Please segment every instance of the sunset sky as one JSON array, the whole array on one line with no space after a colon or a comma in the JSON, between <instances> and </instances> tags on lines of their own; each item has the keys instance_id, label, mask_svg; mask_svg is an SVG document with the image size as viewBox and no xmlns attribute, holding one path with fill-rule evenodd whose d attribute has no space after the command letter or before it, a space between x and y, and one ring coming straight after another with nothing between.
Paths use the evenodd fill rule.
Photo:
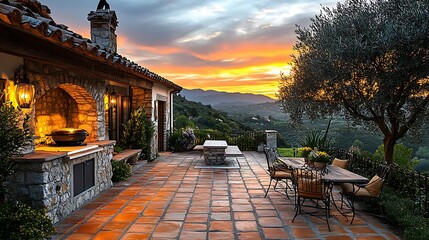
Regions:
<instances>
[{"instance_id":1,"label":"sunset sky","mask_svg":"<svg viewBox=\"0 0 429 240\"><path fill-rule=\"evenodd\" d=\"M215 1L193 0L108 0L111 9L116 11L119 23L117 31L118 39L118 53L185 88L192 89L198 88L209 90L262 94L274 97L277 90L280 71L287 72L293 45L296 40L295 25L308 26L311 18L320 12L321 6L334 6L338 0L219 0ZM72 30L90 39L89 25L87 14L97 6L99 0L38 0L43 4L48 6L56 23L65 24Z\"/></svg>"}]
</instances>

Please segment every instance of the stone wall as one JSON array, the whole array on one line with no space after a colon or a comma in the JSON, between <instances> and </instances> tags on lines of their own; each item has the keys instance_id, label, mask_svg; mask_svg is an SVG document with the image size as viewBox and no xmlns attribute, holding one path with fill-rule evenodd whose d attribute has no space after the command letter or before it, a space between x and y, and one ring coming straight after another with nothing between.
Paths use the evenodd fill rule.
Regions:
<instances>
[{"instance_id":1,"label":"stone wall","mask_svg":"<svg viewBox=\"0 0 429 240\"><path fill-rule=\"evenodd\" d=\"M152 101L152 90L150 89L144 89L136 87L132 87L131 90L132 105L132 110L135 110L143 106L145 109L145 111L149 118L152 118L152 110L153 106Z\"/></svg>"},{"instance_id":2,"label":"stone wall","mask_svg":"<svg viewBox=\"0 0 429 240\"><path fill-rule=\"evenodd\" d=\"M82 205L112 186L112 171L111 162L113 150L113 142L112 144L103 146L101 151L76 158L68 161L66 156L42 161L26 161L25 156L17 162L17 169L12 178L10 184L10 197L14 199L31 201L33 206L39 208L46 208L48 217L55 223L63 219ZM91 159L95 159L95 177L94 186L74 197L73 194L73 165Z\"/></svg>"},{"instance_id":3,"label":"stone wall","mask_svg":"<svg viewBox=\"0 0 429 240\"><path fill-rule=\"evenodd\" d=\"M266 136L266 147L271 148L277 148L277 136L278 132L275 130L265 130Z\"/></svg>"},{"instance_id":4,"label":"stone wall","mask_svg":"<svg viewBox=\"0 0 429 240\"><path fill-rule=\"evenodd\" d=\"M45 142L49 140L45 139L44 140L45 134L51 133L54 129L63 128L78 128L80 124L78 120L78 113L79 115L78 105L74 99L66 92L60 88L56 88L44 94L35 104L36 109L35 112L35 135L41 137L41 141Z\"/></svg>"},{"instance_id":5,"label":"stone wall","mask_svg":"<svg viewBox=\"0 0 429 240\"><path fill-rule=\"evenodd\" d=\"M104 98L105 90L105 83L103 79L99 79L81 73L77 73L54 66L30 60L26 60L26 65L28 77L35 86L35 103L32 110L30 115L32 120L30 123L34 133L38 127L35 118L35 105L40 105L43 107L48 104L43 96L55 89L59 88L63 90L72 97L78 106L77 124L76 128L85 129L90 134L86 140L88 142L106 139L105 114ZM50 132L37 133L42 134L49 134Z\"/></svg>"}]
</instances>

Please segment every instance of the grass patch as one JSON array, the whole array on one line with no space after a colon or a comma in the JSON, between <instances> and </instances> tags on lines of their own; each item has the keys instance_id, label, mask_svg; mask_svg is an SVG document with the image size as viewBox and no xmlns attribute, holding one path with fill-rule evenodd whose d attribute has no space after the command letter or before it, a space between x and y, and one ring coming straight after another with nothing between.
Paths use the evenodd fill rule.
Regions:
<instances>
[{"instance_id":1,"label":"grass patch","mask_svg":"<svg viewBox=\"0 0 429 240\"><path fill-rule=\"evenodd\" d=\"M302 157L301 152L298 151L298 148L278 148L278 152L281 156L286 157L294 157L294 153L295 151L295 156L298 157Z\"/></svg>"}]
</instances>

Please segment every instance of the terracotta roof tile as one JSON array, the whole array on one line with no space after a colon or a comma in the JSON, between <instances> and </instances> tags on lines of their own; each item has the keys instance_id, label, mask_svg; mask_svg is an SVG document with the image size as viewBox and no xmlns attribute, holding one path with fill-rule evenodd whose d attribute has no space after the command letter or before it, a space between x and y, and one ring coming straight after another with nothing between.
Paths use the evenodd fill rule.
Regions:
<instances>
[{"instance_id":1,"label":"terracotta roof tile","mask_svg":"<svg viewBox=\"0 0 429 240\"><path fill-rule=\"evenodd\" d=\"M99 61L112 64L112 66L122 71L126 71L144 79L147 79L159 84L167 86L180 91L182 87L162 77L116 53L107 51L91 41L72 31L68 30L68 26L61 24L56 24L54 20L50 17L50 10L47 6L43 5L38 1L32 0L18 0L14 1L0 0L0 24L3 23L22 29L32 34L43 37L47 40L58 44L65 48L72 49L80 52L84 54L88 57Z\"/></svg>"}]
</instances>

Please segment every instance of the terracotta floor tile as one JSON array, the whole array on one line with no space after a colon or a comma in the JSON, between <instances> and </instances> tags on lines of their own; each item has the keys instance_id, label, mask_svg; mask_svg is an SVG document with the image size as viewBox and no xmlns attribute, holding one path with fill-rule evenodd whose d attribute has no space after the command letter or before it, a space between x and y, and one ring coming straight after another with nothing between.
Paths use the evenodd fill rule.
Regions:
<instances>
[{"instance_id":1,"label":"terracotta floor tile","mask_svg":"<svg viewBox=\"0 0 429 240\"><path fill-rule=\"evenodd\" d=\"M353 233L357 235L360 234L372 234L376 232L372 229L366 226L349 226L349 230L353 232Z\"/></svg>"},{"instance_id":2,"label":"terracotta floor tile","mask_svg":"<svg viewBox=\"0 0 429 240\"><path fill-rule=\"evenodd\" d=\"M250 205L233 204L232 206L232 210L235 212L242 212L253 211L253 209L252 205L248 204Z\"/></svg>"},{"instance_id":3,"label":"terracotta floor tile","mask_svg":"<svg viewBox=\"0 0 429 240\"><path fill-rule=\"evenodd\" d=\"M240 221L247 220L255 220L255 216L253 212L234 212L234 219L237 220L242 220Z\"/></svg>"},{"instance_id":4,"label":"terracotta floor tile","mask_svg":"<svg viewBox=\"0 0 429 240\"><path fill-rule=\"evenodd\" d=\"M263 228L262 230L264 234L265 238L270 239L289 239L290 237L288 233L282 228Z\"/></svg>"},{"instance_id":5,"label":"terracotta floor tile","mask_svg":"<svg viewBox=\"0 0 429 240\"><path fill-rule=\"evenodd\" d=\"M138 214L139 213L118 213L120 214L116 215L112 221L123 222L132 222L137 218Z\"/></svg>"},{"instance_id":6,"label":"terracotta floor tile","mask_svg":"<svg viewBox=\"0 0 429 240\"><path fill-rule=\"evenodd\" d=\"M119 209L102 209L97 211L93 214L96 215L107 216L111 216L116 215L119 211Z\"/></svg>"},{"instance_id":7,"label":"terracotta floor tile","mask_svg":"<svg viewBox=\"0 0 429 240\"><path fill-rule=\"evenodd\" d=\"M233 225L231 221L210 221L210 229L209 227L210 232L232 232L233 230Z\"/></svg>"},{"instance_id":8,"label":"terracotta floor tile","mask_svg":"<svg viewBox=\"0 0 429 240\"><path fill-rule=\"evenodd\" d=\"M326 236L326 240L348 240L353 239L349 236L340 235L338 236Z\"/></svg>"},{"instance_id":9,"label":"terracotta floor tile","mask_svg":"<svg viewBox=\"0 0 429 240\"><path fill-rule=\"evenodd\" d=\"M186 212L167 212L164 216L163 220L168 220L179 221L183 221L185 218Z\"/></svg>"},{"instance_id":10,"label":"terracotta floor tile","mask_svg":"<svg viewBox=\"0 0 429 240\"><path fill-rule=\"evenodd\" d=\"M238 233L238 239L241 240L258 240L262 239L261 234L258 232L242 232Z\"/></svg>"},{"instance_id":11,"label":"terracotta floor tile","mask_svg":"<svg viewBox=\"0 0 429 240\"><path fill-rule=\"evenodd\" d=\"M122 234L122 230L121 232L115 231L101 231L92 239L95 240L114 240L119 239L119 238Z\"/></svg>"},{"instance_id":12,"label":"terracotta floor tile","mask_svg":"<svg viewBox=\"0 0 429 240\"><path fill-rule=\"evenodd\" d=\"M64 239L68 240L88 240L93 238L95 236L91 234L73 234L68 237Z\"/></svg>"},{"instance_id":13,"label":"terracotta floor tile","mask_svg":"<svg viewBox=\"0 0 429 240\"><path fill-rule=\"evenodd\" d=\"M277 212L274 210L256 210L257 215L260 217L276 216L277 216Z\"/></svg>"},{"instance_id":14,"label":"terracotta floor tile","mask_svg":"<svg viewBox=\"0 0 429 240\"><path fill-rule=\"evenodd\" d=\"M150 235L151 234L139 233L127 233L120 239L123 240L140 240L140 239L142 240L149 239Z\"/></svg>"},{"instance_id":15,"label":"terracotta floor tile","mask_svg":"<svg viewBox=\"0 0 429 240\"><path fill-rule=\"evenodd\" d=\"M157 223L160 219L160 217L155 217L145 216L141 216L143 217L138 217L135 222L136 223Z\"/></svg>"},{"instance_id":16,"label":"terracotta floor tile","mask_svg":"<svg viewBox=\"0 0 429 240\"><path fill-rule=\"evenodd\" d=\"M86 223L82 225L74 232L79 233L95 233L102 227L103 223Z\"/></svg>"},{"instance_id":17,"label":"terracotta floor tile","mask_svg":"<svg viewBox=\"0 0 429 240\"><path fill-rule=\"evenodd\" d=\"M157 227L156 227L154 232L153 233L153 237L159 237L172 238L176 238L179 234L181 227L183 223L179 222L162 221Z\"/></svg>"},{"instance_id":18,"label":"terracotta floor tile","mask_svg":"<svg viewBox=\"0 0 429 240\"><path fill-rule=\"evenodd\" d=\"M231 214L229 212L223 213L225 212L214 212L213 214L212 212L210 219L213 220L231 220Z\"/></svg>"},{"instance_id":19,"label":"terracotta floor tile","mask_svg":"<svg viewBox=\"0 0 429 240\"><path fill-rule=\"evenodd\" d=\"M189 231L191 232L202 231L206 232L208 227L207 228L207 224L191 223L184 223L183 227L183 231Z\"/></svg>"},{"instance_id":20,"label":"terracotta floor tile","mask_svg":"<svg viewBox=\"0 0 429 240\"><path fill-rule=\"evenodd\" d=\"M229 240L234 239L234 234L230 232L209 232L208 235L208 239L211 240Z\"/></svg>"},{"instance_id":21,"label":"terracotta floor tile","mask_svg":"<svg viewBox=\"0 0 429 240\"><path fill-rule=\"evenodd\" d=\"M208 214L200 213L190 213L186 215L185 222L202 223L206 223L208 220Z\"/></svg>"},{"instance_id":22,"label":"terracotta floor tile","mask_svg":"<svg viewBox=\"0 0 429 240\"><path fill-rule=\"evenodd\" d=\"M385 240L385 238L381 236L374 235L370 236L372 235L368 236L356 236L356 239L359 240Z\"/></svg>"},{"instance_id":23,"label":"terracotta floor tile","mask_svg":"<svg viewBox=\"0 0 429 240\"><path fill-rule=\"evenodd\" d=\"M210 207L206 206L208 207L192 207L189 209L189 213L209 213L210 211Z\"/></svg>"},{"instance_id":24,"label":"terracotta floor tile","mask_svg":"<svg viewBox=\"0 0 429 240\"><path fill-rule=\"evenodd\" d=\"M231 210L232 209L228 206L226 207L212 207L211 210L213 212L230 212Z\"/></svg>"},{"instance_id":25,"label":"terracotta floor tile","mask_svg":"<svg viewBox=\"0 0 429 240\"><path fill-rule=\"evenodd\" d=\"M127 232L136 233L150 233L154 230L155 226L154 224L146 224L134 223L136 224L132 224L130 228L129 228Z\"/></svg>"},{"instance_id":26,"label":"terracotta floor tile","mask_svg":"<svg viewBox=\"0 0 429 240\"><path fill-rule=\"evenodd\" d=\"M198 232L186 231L182 231L180 234L179 239L188 240L192 239L193 240L206 240L207 234L207 232Z\"/></svg>"},{"instance_id":27,"label":"terracotta floor tile","mask_svg":"<svg viewBox=\"0 0 429 240\"><path fill-rule=\"evenodd\" d=\"M262 217L258 218L258 220L259 224L263 227L282 227L283 225L283 223L281 219L277 217Z\"/></svg>"},{"instance_id":28,"label":"terracotta floor tile","mask_svg":"<svg viewBox=\"0 0 429 240\"><path fill-rule=\"evenodd\" d=\"M125 229L132 223L130 222L109 222L108 224L103 227L103 231L116 231Z\"/></svg>"},{"instance_id":29,"label":"terracotta floor tile","mask_svg":"<svg viewBox=\"0 0 429 240\"><path fill-rule=\"evenodd\" d=\"M318 237L316 235L311 228L295 227L293 228L292 229L292 233L295 238L314 238Z\"/></svg>"},{"instance_id":30,"label":"terracotta floor tile","mask_svg":"<svg viewBox=\"0 0 429 240\"><path fill-rule=\"evenodd\" d=\"M239 231L256 231L257 229L257 225L256 221L239 221L235 222L236 229Z\"/></svg>"},{"instance_id":31,"label":"terracotta floor tile","mask_svg":"<svg viewBox=\"0 0 429 240\"><path fill-rule=\"evenodd\" d=\"M164 211L164 209L148 209L143 212L143 216L153 216L158 217L163 215Z\"/></svg>"}]
</instances>

